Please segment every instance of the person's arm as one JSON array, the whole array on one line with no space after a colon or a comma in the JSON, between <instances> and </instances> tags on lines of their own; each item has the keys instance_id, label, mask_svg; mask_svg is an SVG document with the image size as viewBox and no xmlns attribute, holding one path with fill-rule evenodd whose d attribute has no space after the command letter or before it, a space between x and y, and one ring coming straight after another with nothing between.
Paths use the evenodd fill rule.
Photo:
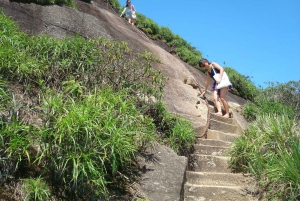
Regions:
<instances>
[{"instance_id":1,"label":"person's arm","mask_svg":"<svg viewBox=\"0 0 300 201\"><path fill-rule=\"evenodd\" d=\"M126 11L126 7L125 7L120 16L121 18L122 16L125 12Z\"/></svg>"},{"instance_id":2,"label":"person's arm","mask_svg":"<svg viewBox=\"0 0 300 201\"><path fill-rule=\"evenodd\" d=\"M135 9L134 5L131 5L131 10L134 11L135 11Z\"/></svg>"},{"instance_id":3,"label":"person's arm","mask_svg":"<svg viewBox=\"0 0 300 201\"><path fill-rule=\"evenodd\" d=\"M205 88L201 95L201 96L205 96L208 86L210 80L210 76L208 72L206 72L206 81Z\"/></svg>"},{"instance_id":4,"label":"person's arm","mask_svg":"<svg viewBox=\"0 0 300 201\"><path fill-rule=\"evenodd\" d=\"M220 71L219 78L220 79L216 80L216 83L219 84L223 75L224 70L218 63L214 62L212 62L212 66Z\"/></svg>"}]
</instances>

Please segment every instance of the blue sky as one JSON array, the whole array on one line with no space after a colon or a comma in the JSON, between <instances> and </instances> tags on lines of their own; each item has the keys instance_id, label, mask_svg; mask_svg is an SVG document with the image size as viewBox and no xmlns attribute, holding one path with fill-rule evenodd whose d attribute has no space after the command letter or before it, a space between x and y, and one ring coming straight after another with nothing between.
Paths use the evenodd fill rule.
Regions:
<instances>
[{"instance_id":1,"label":"blue sky","mask_svg":"<svg viewBox=\"0 0 300 201\"><path fill-rule=\"evenodd\" d=\"M177 34L202 53L202 56L206 58L210 61L214 61L225 67L229 66L244 75L249 76L256 86L266 87L265 82L274 82L285 83L291 80L300 81L300 0L180 0L131 0L137 12L142 14L151 19L159 25L167 27L175 34ZM123 7L125 2L120 1Z\"/></svg>"}]
</instances>

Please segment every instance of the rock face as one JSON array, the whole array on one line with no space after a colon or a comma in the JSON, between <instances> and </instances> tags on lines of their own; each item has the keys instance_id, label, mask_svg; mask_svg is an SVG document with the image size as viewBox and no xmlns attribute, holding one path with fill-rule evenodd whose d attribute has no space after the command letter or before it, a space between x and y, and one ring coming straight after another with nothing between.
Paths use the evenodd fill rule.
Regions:
<instances>
[{"instance_id":1,"label":"rock face","mask_svg":"<svg viewBox=\"0 0 300 201\"><path fill-rule=\"evenodd\" d=\"M155 64L154 68L159 69L169 78L164 89L163 101L170 112L178 114L190 120L192 123L197 133L202 132L207 120L207 108L205 104L200 102L197 96L199 92L197 86L204 86L205 82L205 75L193 67L183 62L174 55L170 54L166 45L161 42L151 40L142 32L137 28L131 25L124 19L119 17L119 14L108 5L106 0L95 0L90 4L75 0L76 4L76 9L63 6L42 6L31 3L27 4L12 2L8 0L1 0L0 4L5 14L11 16L13 20L18 21L21 30L30 34L46 34L54 37L63 38L67 36L81 35L86 38L106 37L112 40L126 41L133 50L139 52L146 50L151 52L158 56L162 62L161 64ZM147 158L140 158L140 162L143 172L143 180L140 186L142 193L151 200L155 201L160 200L180 200L181 193L184 175L187 163L187 158L178 156L171 150L165 146L157 145L155 151L152 153L153 157L159 159L155 162L147 160ZM230 106L237 108L245 103L245 100L228 93L228 101Z\"/></svg>"},{"instance_id":2,"label":"rock face","mask_svg":"<svg viewBox=\"0 0 300 201\"><path fill-rule=\"evenodd\" d=\"M179 201L182 189L182 183L184 176L187 164L187 158L183 156L177 156L172 149L157 144L149 151L145 157L139 157L139 163L142 171L141 172L142 177L140 185L144 192L145 196L150 200L157 201L157 200L164 201L168 201L170 200L175 201Z\"/></svg>"}]
</instances>

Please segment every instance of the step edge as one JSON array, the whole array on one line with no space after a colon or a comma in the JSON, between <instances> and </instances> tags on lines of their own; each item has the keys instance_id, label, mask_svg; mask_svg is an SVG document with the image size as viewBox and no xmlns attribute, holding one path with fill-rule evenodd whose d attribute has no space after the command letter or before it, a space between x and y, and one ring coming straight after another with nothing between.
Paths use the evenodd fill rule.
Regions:
<instances>
[{"instance_id":1,"label":"step edge","mask_svg":"<svg viewBox=\"0 0 300 201\"><path fill-rule=\"evenodd\" d=\"M231 175L242 176L246 178L250 178L246 176L245 176L241 173L229 173L215 172L200 172L190 171L186 171L186 173L197 174L202 175L206 174L213 175L211 174L216 175Z\"/></svg>"},{"instance_id":2,"label":"step edge","mask_svg":"<svg viewBox=\"0 0 300 201\"><path fill-rule=\"evenodd\" d=\"M224 159L229 159L232 157L224 156L216 156L212 155L200 154L191 154L191 156L204 156L217 158Z\"/></svg>"},{"instance_id":3,"label":"step edge","mask_svg":"<svg viewBox=\"0 0 300 201\"><path fill-rule=\"evenodd\" d=\"M200 144L196 144L193 146L201 146L213 148L222 148L220 149L224 148L222 149L228 149L228 147L217 146L213 146Z\"/></svg>"},{"instance_id":4,"label":"step edge","mask_svg":"<svg viewBox=\"0 0 300 201\"><path fill-rule=\"evenodd\" d=\"M185 188L186 186L189 187L187 186L192 187L196 187L201 188L205 187L212 188L221 188L234 189L238 190L243 189L245 189L245 187L237 185L230 186L226 186L210 185L203 185L191 184L187 182L185 184Z\"/></svg>"}]
</instances>

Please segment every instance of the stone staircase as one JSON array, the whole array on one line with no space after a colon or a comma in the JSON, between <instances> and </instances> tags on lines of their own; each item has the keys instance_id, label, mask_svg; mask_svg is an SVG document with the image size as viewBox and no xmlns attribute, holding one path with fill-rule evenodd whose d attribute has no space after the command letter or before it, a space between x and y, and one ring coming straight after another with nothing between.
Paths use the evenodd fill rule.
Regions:
<instances>
[{"instance_id":1,"label":"stone staircase","mask_svg":"<svg viewBox=\"0 0 300 201\"><path fill-rule=\"evenodd\" d=\"M213 106L210 106L211 112L212 110L210 124L207 134L207 138L199 138L193 153L190 158L190 169L186 171L186 175L183 190L183 196L182 200L187 201L253 201L258 199L252 196L251 188L248 187L253 185L254 180L241 174L232 173L229 166L230 157L226 156L226 152L235 138L243 132L241 128L234 117L230 119L214 115L214 111ZM210 105L214 104L210 101L209 101Z\"/></svg>"}]
</instances>

